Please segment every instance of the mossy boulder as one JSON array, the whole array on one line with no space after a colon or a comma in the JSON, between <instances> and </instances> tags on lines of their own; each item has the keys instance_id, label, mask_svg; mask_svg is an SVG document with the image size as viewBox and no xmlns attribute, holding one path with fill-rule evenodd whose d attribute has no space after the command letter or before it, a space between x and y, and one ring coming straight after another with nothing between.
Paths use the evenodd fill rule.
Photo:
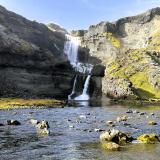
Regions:
<instances>
[{"instance_id":1,"label":"mossy boulder","mask_svg":"<svg viewBox=\"0 0 160 160\"><path fill-rule=\"evenodd\" d=\"M116 129L113 129L109 130L105 132L103 132L100 136L100 140L102 143L107 142L113 142L117 144L124 144L132 141L133 139L133 138L126 134Z\"/></svg>"},{"instance_id":2,"label":"mossy boulder","mask_svg":"<svg viewBox=\"0 0 160 160\"><path fill-rule=\"evenodd\" d=\"M116 151L120 150L120 145L116 143L112 142L103 142L102 145L103 148L107 150Z\"/></svg>"},{"instance_id":3,"label":"mossy boulder","mask_svg":"<svg viewBox=\"0 0 160 160\"><path fill-rule=\"evenodd\" d=\"M159 139L157 135L153 134L144 134L140 136L136 139L142 142L143 143L152 144L160 141L159 140Z\"/></svg>"},{"instance_id":4,"label":"mossy boulder","mask_svg":"<svg viewBox=\"0 0 160 160\"><path fill-rule=\"evenodd\" d=\"M157 122L153 121L149 121L148 124L149 125L157 125Z\"/></svg>"}]
</instances>

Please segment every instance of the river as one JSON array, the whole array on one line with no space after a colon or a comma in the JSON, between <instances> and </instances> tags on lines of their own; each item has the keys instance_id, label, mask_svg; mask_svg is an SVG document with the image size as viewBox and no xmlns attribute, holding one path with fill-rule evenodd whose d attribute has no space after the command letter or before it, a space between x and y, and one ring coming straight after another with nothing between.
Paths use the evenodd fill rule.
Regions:
<instances>
[{"instance_id":1,"label":"river","mask_svg":"<svg viewBox=\"0 0 160 160\"><path fill-rule=\"evenodd\" d=\"M153 133L160 134L160 126L159 128L160 120L160 106L156 106L138 107L128 106L105 104L90 104L84 103L83 105L69 106L62 108L42 108L22 109L4 110L0 110L0 122L4 124L6 120L10 119L14 119L19 120L22 124L19 126L7 126L7 125L0 127L0 160L32 160L30 159L37 160L156 160L160 159L160 144L131 144L125 145L121 151L107 151L102 148L99 141L99 137L100 133L95 132L96 127L97 128L105 129L110 128L104 123L108 120L112 120L121 115L127 115L126 111L130 108L136 109L142 112L146 112L147 114L142 116L138 115L128 114L131 118L126 122L132 125L127 126L122 123L116 124L118 125L114 126L122 131L131 133L133 137L135 137L143 133ZM28 120L32 118L42 120L48 120L50 127L50 135L42 137L37 135L36 130L34 126L28 123ZM150 120L154 120L159 124L154 126L150 126L146 123ZM156 115L150 115L153 111Z\"/></svg>"}]
</instances>

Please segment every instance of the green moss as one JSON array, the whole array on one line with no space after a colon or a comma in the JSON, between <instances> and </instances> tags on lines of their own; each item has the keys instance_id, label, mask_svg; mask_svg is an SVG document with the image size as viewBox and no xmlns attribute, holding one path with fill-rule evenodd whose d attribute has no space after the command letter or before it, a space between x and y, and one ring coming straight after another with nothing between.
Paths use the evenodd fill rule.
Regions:
<instances>
[{"instance_id":1,"label":"green moss","mask_svg":"<svg viewBox=\"0 0 160 160\"><path fill-rule=\"evenodd\" d=\"M106 36L107 40L110 41L113 46L117 48L120 48L121 46L120 40L117 38L111 33L106 32L102 34L105 36Z\"/></svg>"},{"instance_id":2,"label":"green moss","mask_svg":"<svg viewBox=\"0 0 160 160\"><path fill-rule=\"evenodd\" d=\"M22 107L22 108L26 107L39 106L60 106L64 105L64 101L61 101L53 99L28 99L12 98L1 98L0 101L0 109L7 109L18 108Z\"/></svg>"},{"instance_id":3,"label":"green moss","mask_svg":"<svg viewBox=\"0 0 160 160\"><path fill-rule=\"evenodd\" d=\"M21 45L21 50L27 52L31 50L32 50L32 46L27 42L22 42Z\"/></svg>"},{"instance_id":4,"label":"green moss","mask_svg":"<svg viewBox=\"0 0 160 160\"><path fill-rule=\"evenodd\" d=\"M133 86L133 88L135 88L134 92L138 95L140 99L147 100L156 99L160 99L160 94L159 89L156 88L150 83L149 78L150 66L150 62L152 59L152 57L147 54L146 50L142 49L137 49L133 50L128 50L126 54L122 55L119 57L113 62L108 66L107 73L106 75L109 75L110 77L119 78L124 78L128 79L132 82Z\"/></svg>"},{"instance_id":5,"label":"green moss","mask_svg":"<svg viewBox=\"0 0 160 160\"><path fill-rule=\"evenodd\" d=\"M157 31L157 32L153 34L150 38L149 43L147 49L148 50L150 50L160 52L160 31Z\"/></svg>"},{"instance_id":6,"label":"green moss","mask_svg":"<svg viewBox=\"0 0 160 160\"><path fill-rule=\"evenodd\" d=\"M157 136L154 134L144 134L140 136L136 139L139 140L144 143L150 144L158 142L159 140L158 136Z\"/></svg>"},{"instance_id":7,"label":"green moss","mask_svg":"<svg viewBox=\"0 0 160 160\"><path fill-rule=\"evenodd\" d=\"M139 96L143 99L148 99L153 98L153 99L155 98L160 99L160 94L159 90L154 87L149 83L148 76L148 71L144 71L142 72L138 72L129 78L132 83L134 88L136 88L136 90Z\"/></svg>"}]
</instances>

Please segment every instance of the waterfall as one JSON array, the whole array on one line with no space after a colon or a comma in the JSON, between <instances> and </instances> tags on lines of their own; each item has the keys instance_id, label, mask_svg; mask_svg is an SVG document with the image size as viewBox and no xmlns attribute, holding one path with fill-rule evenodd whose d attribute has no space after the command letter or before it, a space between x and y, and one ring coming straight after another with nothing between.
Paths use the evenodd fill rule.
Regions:
<instances>
[{"instance_id":1,"label":"waterfall","mask_svg":"<svg viewBox=\"0 0 160 160\"><path fill-rule=\"evenodd\" d=\"M82 94L74 99L77 100L89 100L90 97L89 96L87 92L88 92L89 83L90 81L91 75L88 75L85 82Z\"/></svg>"},{"instance_id":2,"label":"waterfall","mask_svg":"<svg viewBox=\"0 0 160 160\"><path fill-rule=\"evenodd\" d=\"M70 63L75 70L79 72L84 74L88 74L88 75L85 82L82 94L79 96L74 98L74 100L89 100L89 96L87 92L88 92L89 84L91 76L91 74L90 76L93 66L94 65L88 64L86 62L86 64L78 62L78 49L80 45L80 42L79 37L74 37L70 35L66 35L67 40L64 47L64 53L67 57ZM71 94L68 96L68 100L72 100L72 96L74 95L76 91L75 92L77 81L77 75L74 80L74 82Z\"/></svg>"},{"instance_id":3,"label":"waterfall","mask_svg":"<svg viewBox=\"0 0 160 160\"><path fill-rule=\"evenodd\" d=\"M73 67L76 67L77 62L78 50L80 42L79 38L78 37L74 37L69 35L66 35L67 39L67 40L64 47L64 52L67 56L68 59L70 63Z\"/></svg>"},{"instance_id":4,"label":"waterfall","mask_svg":"<svg viewBox=\"0 0 160 160\"><path fill-rule=\"evenodd\" d=\"M75 93L76 86L77 80L77 74L75 77L73 86L71 94L68 96L68 100L72 100L72 97Z\"/></svg>"}]
</instances>

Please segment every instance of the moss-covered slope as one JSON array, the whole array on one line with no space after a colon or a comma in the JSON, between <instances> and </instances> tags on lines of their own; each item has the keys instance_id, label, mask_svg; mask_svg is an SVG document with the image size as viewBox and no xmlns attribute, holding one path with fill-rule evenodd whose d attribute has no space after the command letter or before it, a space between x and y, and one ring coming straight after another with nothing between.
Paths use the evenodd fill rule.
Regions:
<instances>
[{"instance_id":1,"label":"moss-covered slope","mask_svg":"<svg viewBox=\"0 0 160 160\"><path fill-rule=\"evenodd\" d=\"M102 22L94 26L93 24L88 31L82 38L82 46L89 48L90 52L93 56L98 57L106 67L105 76L102 81L102 90L104 94L109 96L113 98L117 98L122 99L122 98L147 100L148 101L153 100L160 101L160 28L160 8L155 8L137 16L124 18L112 23L106 22Z\"/></svg>"}]
</instances>

